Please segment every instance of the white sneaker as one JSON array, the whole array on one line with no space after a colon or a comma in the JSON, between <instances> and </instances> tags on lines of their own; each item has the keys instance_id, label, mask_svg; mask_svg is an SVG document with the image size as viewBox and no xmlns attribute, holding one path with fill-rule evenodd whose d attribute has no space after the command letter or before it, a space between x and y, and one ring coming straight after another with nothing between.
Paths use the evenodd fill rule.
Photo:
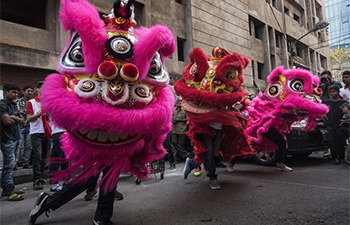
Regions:
<instances>
[{"instance_id":1,"label":"white sneaker","mask_svg":"<svg viewBox=\"0 0 350 225\"><path fill-rule=\"evenodd\" d=\"M232 164L231 163L227 163L226 170L229 174L230 173L234 172L234 169Z\"/></svg>"},{"instance_id":2,"label":"white sneaker","mask_svg":"<svg viewBox=\"0 0 350 225\"><path fill-rule=\"evenodd\" d=\"M288 172L292 172L293 170L293 169L287 166L283 163L277 163L276 170L279 171Z\"/></svg>"}]
</instances>

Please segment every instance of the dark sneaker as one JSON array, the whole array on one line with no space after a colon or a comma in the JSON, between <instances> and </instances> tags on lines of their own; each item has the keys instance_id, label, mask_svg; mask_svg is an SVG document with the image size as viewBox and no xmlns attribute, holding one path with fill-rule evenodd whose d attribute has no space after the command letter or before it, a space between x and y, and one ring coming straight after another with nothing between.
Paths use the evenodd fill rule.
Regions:
<instances>
[{"instance_id":1,"label":"dark sneaker","mask_svg":"<svg viewBox=\"0 0 350 225\"><path fill-rule=\"evenodd\" d=\"M43 189L43 185L42 185L40 180L38 179L39 180L35 180L33 184L33 190L42 190Z\"/></svg>"},{"instance_id":2,"label":"dark sneaker","mask_svg":"<svg viewBox=\"0 0 350 225\"><path fill-rule=\"evenodd\" d=\"M169 168L169 170L171 170L176 169L176 165L175 164L171 164Z\"/></svg>"},{"instance_id":3,"label":"dark sneaker","mask_svg":"<svg viewBox=\"0 0 350 225\"><path fill-rule=\"evenodd\" d=\"M120 192L116 190L115 193L115 200L119 200L117 201L123 200L123 196Z\"/></svg>"},{"instance_id":4,"label":"dark sneaker","mask_svg":"<svg viewBox=\"0 0 350 225\"><path fill-rule=\"evenodd\" d=\"M334 162L333 161L333 165L340 165L341 162L340 159L336 158Z\"/></svg>"},{"instance_id":5,"label":"dark sneaker","mask_svg":"<svg viewBox=\"0 0 350 225\"><path fill-rule=\"evenodd\" d=\"M97 192L95 190L87 192L85 196L84 197L85 201L89 201L93 200L93 199L96 195Z\"/></svg>"},{"instance_id":6,"label":"dark sneaker","mask_svg":"<svg viewBox=\"0 0 350 225\"><path fill-rule=\"evenodd\" d=\"M188 175L190 174L192 169L190 167L190 160L191 160L190 158L186 158L186 159L183 171L183 179L187 179Z\"/></svg>"},{"instance_id":7,"label":"dark sneaker","mask_svg":"<svg viewBox=\"0 0 350 225\"><path fill-rule=\"evenodd\" d=\"M93 221L93 225L113 225L113 222L109 219L94 219Z\"/></svg>"},{"instance_id":8,"label":"dark sneaker","mask_svg":"<svg viewBox=\"0 0 350 225\"><path fill-rule=\"evenodd\" d=\"M32 209L29 215L29 224L35 224L36 221L39 216L45 212L49 212L50 209L49 209L45 204L46 199L50 196L46 193L44 192L41 192L35 203L35 204ZM47 213L46 215L48 216Z\"/></svg>"},{"instance_id":9,"label":"dark sneaker","mask_svg":"<svg viewBox=\"0 0 350 225\"><path fill-rule=\"evenodd\" d=\"M48 179L42 178L40 178L40 182L43 186L44 185L49 182L46 180Z\"/></svg>"},{"instance_id":10,"label":"dark sneaker","mask_svg":"<svg viewBox=\"0 0 350 225\"><path fill-rule=\"evenodd\" d=\"M212 179L214 180L209 180L209 182L211 189L216 190L221 189L221 186L217 179Z\"/></svg>"}]
</instances>

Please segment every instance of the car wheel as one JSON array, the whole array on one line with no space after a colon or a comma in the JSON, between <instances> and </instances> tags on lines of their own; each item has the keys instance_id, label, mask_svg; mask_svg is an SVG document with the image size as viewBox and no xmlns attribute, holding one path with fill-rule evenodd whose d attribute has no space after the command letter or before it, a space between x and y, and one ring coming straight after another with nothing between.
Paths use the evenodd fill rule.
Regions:
<instances>
[{"instance_id":1,"label":"car wheel","mask_svg":"<svg viewBox=\"0 0 350 225\"><path fill-rule=\"evenodd\" d=\"M255 151L255 155L253 155L253 159L255 160L257 164L262 165L275 165L277 160L277 156L275 152L265 152Z\"/></svg>"}]
</instances>

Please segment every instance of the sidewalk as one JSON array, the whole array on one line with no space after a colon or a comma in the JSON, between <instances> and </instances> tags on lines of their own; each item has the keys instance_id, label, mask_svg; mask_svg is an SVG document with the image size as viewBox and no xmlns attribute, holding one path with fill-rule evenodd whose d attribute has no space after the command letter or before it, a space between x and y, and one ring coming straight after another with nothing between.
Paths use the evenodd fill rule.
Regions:
<instances>
[{"instance_id":1,"label":"sidewalk","mask_svg":"<svg viewBox=\"0 0 350 225\"><path fill-rule=\"evenodd\" d=\"M14 182L16 185L29 182L32 182L33 176L33 172L32 168L28 169L25 169L19 168L17 170L13 171L13 174ZM0 179L1 179L2 171L1 169L0 175Z\"/></svg>"}]
</instances>

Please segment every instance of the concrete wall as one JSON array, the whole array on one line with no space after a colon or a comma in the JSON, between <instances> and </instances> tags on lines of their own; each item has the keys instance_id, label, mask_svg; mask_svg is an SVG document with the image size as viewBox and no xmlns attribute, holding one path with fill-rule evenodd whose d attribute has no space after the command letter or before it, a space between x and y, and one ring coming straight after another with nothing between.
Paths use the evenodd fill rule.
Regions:
<instances>
[{"instance_id":1,"label":"concrete wall","mask_svg":"<svg viewBox=\"0 0 350 225\"><path fill-rule=\"evenodd\" d=\"M209 56L213 47L217 46L222 47L231 52L236 52L246 57L251 58L249 30L248 18L248 1L246 0L234 1L232 0L226 1L194 0L192 0L191 3L192 23L193 33L193 46L201 48ZM245 86L250 89L253 86L251 65L250 64L244 72Z\"/></svg>"}]
</instances>

